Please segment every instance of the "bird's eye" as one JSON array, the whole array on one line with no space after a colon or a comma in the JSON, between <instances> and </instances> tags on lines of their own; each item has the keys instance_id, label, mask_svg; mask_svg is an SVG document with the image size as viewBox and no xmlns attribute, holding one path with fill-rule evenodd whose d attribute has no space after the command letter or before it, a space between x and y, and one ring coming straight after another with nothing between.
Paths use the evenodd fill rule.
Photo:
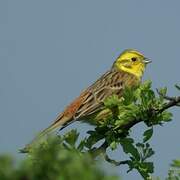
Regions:
<instances>
[{"instance_id":1,"label":"bird's eye","mask_svg":"<svg viewBox=\"0 0 180 180\"><path fill-rule=\"evenodd\" d=\"M132 57L131 59L133 62L137 61L137 58L136 57Z\"/></svg>"}]
</instances>

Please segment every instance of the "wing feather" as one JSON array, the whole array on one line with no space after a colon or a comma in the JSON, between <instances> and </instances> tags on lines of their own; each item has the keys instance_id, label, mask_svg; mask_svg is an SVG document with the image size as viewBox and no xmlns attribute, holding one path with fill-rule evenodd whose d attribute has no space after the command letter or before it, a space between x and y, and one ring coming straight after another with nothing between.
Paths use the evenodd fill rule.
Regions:
<instances>
[{"instance_id":1,"label":"wing feather","mask_svg":"<svg viewBox=\"0 0 180 180\"><path fill-rule=\"evenodd\" d=\"M88 116L99 111L104 108L104 106L103 101L109 96L116 94L120 97L122 96L123 91L124 87L128 86L129 87L134 85L137 84L138 80L134 75L127 73L123 71L119 71L112 69L111 70L107 72L103 75L93 84L88 88L85 91L88 95L86 99L84 99L84 100L78 109L75 114L75 117L78 119Z\"/></svg>"}]
</instances>

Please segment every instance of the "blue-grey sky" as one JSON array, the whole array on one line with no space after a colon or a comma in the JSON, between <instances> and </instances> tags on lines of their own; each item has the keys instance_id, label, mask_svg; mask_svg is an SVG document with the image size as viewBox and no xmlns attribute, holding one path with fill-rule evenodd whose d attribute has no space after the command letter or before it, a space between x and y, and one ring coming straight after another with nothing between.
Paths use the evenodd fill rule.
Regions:
<instances>
[{"instance_id":1,"label":"blue-grey sky","mask_svg":"<svg viewBox=\"0 0 180 180\"><path fill-rule=\"evenodd\" d=\"M80 91L89 85L110 67L120 52L127 48L134 48L144 53L147 57L151 58L153 62L147 69L143 79L152 79L154 88L165 86L169 88L169 95L177 95L177 91L173 87L174 84L180 82L180 59L179 55L180 49L180 21L179 0L153 0L149 1L139 0L110 0L93 0L89 1L85 0L54 0L50 1L46 0L33 0L29 1L19 0L1 0L0 3L0 152L8 152L20 157L17 152L18 149L31 140L38 131L48 126L60 111L75 97L79 95ZM172 111L174 115L173 121L161 127L156 127L151 143L156 153L153 158L155 162L155 175L166 176L171 160L175 158L180 158L179 130L180 126L180 110L175 107ZM122 168L117 168L114 172L120 175L125 179L140 179L140 176L134 171L126 175L127 166ZM144 125L137 125L133 130L133 136L139 138L144 129ZM84 132L89 127L78 123L70 127L79 127L78 129ZM120 153L116 152L115 158L126 158Z\"/></svg>"}]
</instances>

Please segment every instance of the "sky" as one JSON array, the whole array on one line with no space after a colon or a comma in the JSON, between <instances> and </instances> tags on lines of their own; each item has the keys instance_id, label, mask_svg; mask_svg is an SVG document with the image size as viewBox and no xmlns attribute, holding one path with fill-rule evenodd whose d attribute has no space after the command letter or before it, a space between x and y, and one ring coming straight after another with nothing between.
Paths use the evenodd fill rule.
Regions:
<instances>
[{"instance_id":1,"label":"sky","mask_svg":"<svg viewBox=\"0 0 180 180\"><path fill-rule=\"evenodd\" d=\"M167 86L169 95L178 95L178 91L174 88L174 84L180 83L179 74L180 60L179 56L180 48L180 25L179 21L180 13L179 9L180 5L180 0L153 0L149 1L139 0L110 0L93 0L89 1L85 0L51 0L33 0L29 1L19 0L1 0L0 3L0 153L13 153L18 159L23 156L18 154L18 150L32 139L38 131L48 126L63 109L69 103L86 87L96 80L99 76L110 68L113 62L116 58L124 49L131 48L137 49L151 59L152 63L147 68L143 80L150 79L153 81L153 89L157 88ZM180 158L179 132L180 124L180 109L174 107L171 111L174 115L172 122L166 124L162 127L155 127L151 144L156 153L152 159L155 163L155 171L154 175L164 177L167 173L172 159ZM126 179L140 180L140 177L136 171L126 174L127 167L112 168L108 163L105 168L112 169L112 173L115 173ZM145 128L142 123L133 127L132 136L139 140ZM64 131L68 131L71 128L78 128L82 135L91 127L85 124L75 123ZM118 159L125 156L116 151L113 156Z\"/></svg>"}]
</instances>

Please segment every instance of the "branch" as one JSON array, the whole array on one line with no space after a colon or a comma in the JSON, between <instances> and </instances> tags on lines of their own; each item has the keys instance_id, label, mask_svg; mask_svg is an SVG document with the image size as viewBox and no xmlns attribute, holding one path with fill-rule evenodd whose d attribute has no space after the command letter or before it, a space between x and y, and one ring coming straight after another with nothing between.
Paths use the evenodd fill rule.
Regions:
<instances>
[{"instance_id":1,"label":"branch","mask_svg":"<svg viewBox=\"0 0 180 180\"><path fill-rule=\"evenodd\" d=\"M161 109L156 112L161 113L165 110L170 108L174 106L180 106L180 96L172 97L165 95L162 94L162 92L161 94L157 88L157 93L165 99L169 101L161 108Z\"/></svg>"},{"instance_id":2,"label":"branch","mask_svg":"<svg viewBox=\"0 0 180 180\"><path fill-rule=\"evenodd\" d=\"M168 109L174 106L180 106L179 102L180 104L180 96L177 97L174 97L174 98L164 105L164 107L158 112L160 113L167 109Z\"/></svg>"},{"instance_id":3,"label":"branch","mask_svg":"<svg viewBox=\"0 0 180 180\"><path fill-rule=\"evenodd\" d=\"M174 100L174 97L170 97L161 93L157 88L156 90L159 95L160 96L161 96L165 99L170 101Z\"/></svg>"},{"instance_id":4,"label":"branch","mask_svg":"<svg viewBox=\"0 0 180 180\"><path fill-rule=\"evenodd\" d=\"M168 102L164 104L164 106L160 109L155 109L151 108L147 111L151 112L151 114L150 112L151 116L157 115L170 108L174 106L180 106L180 96L175 97L171 97L167 96L161 94L161 95L164 99L168 100ZM133 126L138 123L144 121L144 119L132 119L132 120L127 122L121 125L123 126L119 128L121 129L124 128L126 128L126 130L128 130Z\"/></svg>"}]
</instances>

